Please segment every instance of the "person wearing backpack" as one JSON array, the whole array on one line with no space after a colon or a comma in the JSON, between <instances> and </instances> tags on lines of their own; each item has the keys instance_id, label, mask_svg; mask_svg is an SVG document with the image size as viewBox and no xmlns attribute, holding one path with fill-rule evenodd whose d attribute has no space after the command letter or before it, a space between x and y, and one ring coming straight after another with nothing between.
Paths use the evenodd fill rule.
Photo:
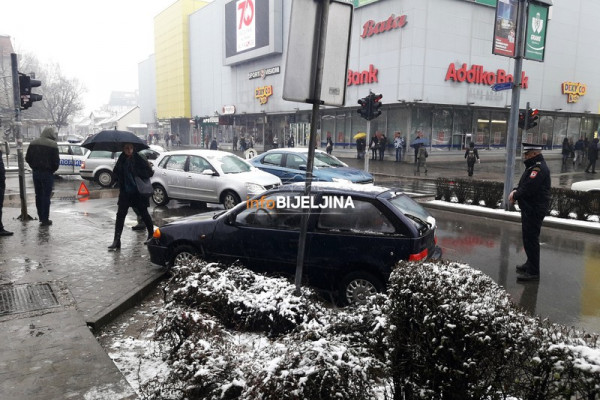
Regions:
<instances>
[{"instance_id":1,"label":"person wearing backpack","mask_svg":"<svg viewBox=\"0 0 600 400\"><path fill-rule=\"evenodd\" d=\"M468 176L473 176L474 169L474 165L479 159L478 151L474 146L474 142L470 142L469 147L466 151L464 156L467 161L467 168Z\"/></svg>"}]
</instances>

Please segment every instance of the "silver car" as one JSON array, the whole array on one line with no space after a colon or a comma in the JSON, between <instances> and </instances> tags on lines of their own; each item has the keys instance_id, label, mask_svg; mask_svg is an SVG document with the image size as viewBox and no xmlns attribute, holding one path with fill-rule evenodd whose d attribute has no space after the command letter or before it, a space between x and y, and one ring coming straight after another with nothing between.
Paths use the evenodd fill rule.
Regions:
<instances>
[{"instance_id":1,"label":"silver car","mask_svg":"<svg viewBox=\"0 0 600 400\"><path fill-rule=\"evenodd\" d=\"M259 170L241 158L231 153L215 150L179 150L167 152L161 155L154 164L154 175L151 179L154 191L152 197L153 201L158 205L166 205L170 199L189 201L204 205L208 203L220 203L228 210L242 201L281 185L281 180L273 175Z\"/></svg>"}]
</instances>

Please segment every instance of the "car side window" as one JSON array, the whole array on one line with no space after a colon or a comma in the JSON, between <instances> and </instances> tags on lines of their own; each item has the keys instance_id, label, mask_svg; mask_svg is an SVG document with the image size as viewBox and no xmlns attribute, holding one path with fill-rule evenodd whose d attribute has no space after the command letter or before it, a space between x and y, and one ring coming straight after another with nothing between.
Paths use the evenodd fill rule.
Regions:
<instances>
[{"instance_id":1,"label":"car side window","mask_svg":"<svg viewBox=\"0 0 600 400\"><path fill-rule=\"evenodd\" d=\"M113 153L109 151L97 150L96 151L92 151L89 156L90 159L97 158L103 158L110 159L113 157Z\"/></svg>"},{"instance_id":2,"label":"car side window","mask_svg":"<svg viewBox=\"0 0 600 400\"><path fill-rule=\"evenodd\" d=\"M167 161L164 166L165 169L169 170L180 171L184 171L185 166L187 158L187 156L185 155L172 155Z\"/></svg>"},{"instance_id":3,"label":"car side window","mask_svg":"<svg viewBox=\"0 0 600 400\"><path fill-rule=\"evenodd\" d=\"M209 162L203 158L198 156L190 156L189 164L188 168L189 172L196 173L202 173L203 171L207 169L211 170L213 169Z\"/></svg>"},{"instance_id":4,"label":"car side window","mask_svg":"<svg viewBox=\"0 0 600 400\"><path fill-rule=\"evenodd\" d=\"M85 155L85 149L79 146L71 146L71 154L79 156Z\"/></svg>"},{"instance_id":5,"label":"car side window","mask_svg":"<svg viewBox=\"0 0 600 400\"><path fill-rule=\"evenodd\" d=\"M59 154L70 154L69 151L69 146L67 145L58 145Z\"/></svg>"},{"instance_id":6,"label":"car side window","mask_svg":"<svg viewBox=\"0 0 600 400\"><path fill-rule=\"evenodd\" d=\"M395 233L395 229L393 225L389 220L373 203L366 201L353 199L354 208L349 207L342 209L323 209L320 214L317 224L317 230L337 232L343 231L364 234L390 234Z\"/></svg>"},{"instance_id":7,"label":"car side window","mask_svg":"<svg viewBox=\"0 0 600 400\"><path fill-rule=\"evenodd\" d=\"M288 154L287 157L286 163L286 167L291 169L300 170L300 165L306 165L306 161L301 157L295 154Z\"/></svg>"},{"instance_id":8,"label":"car side window","mask_svg":"<svg viewBox=\"0 0 600 400\"><path fill-rule=\"evenodd\" d=\"M282 166L282 162L283 154L281 153L271 153L273 154L268 154L263 158L262 163L265 164L278 166Z\"/></svg>"},{"instance_id":9,"label":"car side window","mask_svg":"<svg viewBox=\"0 0 600 400\"><path fill-rule=\"evenodd\" d=\"M277 228L280 222L280 215L283 210L278 210L276 206L276 199L279 195L274 194L269 196L261 198L260 200L246 200L246 208L236 216L236 223L243 226L249 226L271 228Z\"/></svg>"}]
</instances>

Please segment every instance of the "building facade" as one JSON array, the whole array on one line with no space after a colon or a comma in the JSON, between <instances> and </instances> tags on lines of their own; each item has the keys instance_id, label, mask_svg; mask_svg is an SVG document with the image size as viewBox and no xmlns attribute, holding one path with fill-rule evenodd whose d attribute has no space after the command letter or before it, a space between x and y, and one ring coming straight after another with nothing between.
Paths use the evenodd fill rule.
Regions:
<instances>
[{"instance_id":1,"label":"building facade","mask_svg":"<svg viewBox=\"0 0 600 400\"><path fill-rule=\"evenodd\" d=\"M338 148L353 148L355 133L366 131L366 121L357 114L357 101L371 92L383 94L382 115L371 122L371 134L378 130L391 139L397 130L410 142L418 131L422 131L433 151L460 151L472 140L479 148L504 149L506 143L511 91L491 91L491 84L512 79L514 59L492 54L492 44L495 16L495 0L377 0L372 1L356 1L353 17L345 107L321 107L318 131L321 146L330 135ZM286 101L282 97L292 2L279 0L216 0L189 15L189 108L179 99L184 117L199 119L198 129L191 123L188 134L182 134L183 142L200 144L205 137L215 135L221 143L229 143L234 137L251 136L258 145L268 148L276 137L279 144L286 143L291 135L297 145L307 145L311 105ZM517 140L534 142L557 148L565 137L574 141L581 136L593 137L598 131L600 96L600 77L596 72L600 57L594 50L594 39L600 36L600 27L594 23L600 13L600 3L593 0L553 0L547 30L544 62L524 60L519 108L524 109L527 103L539 110L539 124ZM157 83L157 103L175 101L162 95ZM162 80L157 52L157 82ZM252 3L253 21L245 7Z\"/></svg>"}]
</instances>

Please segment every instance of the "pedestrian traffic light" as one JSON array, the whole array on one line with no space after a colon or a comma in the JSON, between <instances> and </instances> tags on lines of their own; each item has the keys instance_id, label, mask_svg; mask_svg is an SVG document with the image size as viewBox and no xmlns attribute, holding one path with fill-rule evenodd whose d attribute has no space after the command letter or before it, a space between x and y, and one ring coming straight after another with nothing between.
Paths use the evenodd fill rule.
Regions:
<instances>
[{"instance_id":1,"label":"pedestrian traffic light","mask_svg":"<svg viewBox=\"0 0 600 400\"><path fill-rule=\"evenodd\" d=\"M518 127L522 129L526 128L525 127L525 112L521 111L519 113Z\"/></svg>"},{"instance_id":2,"label":"pedestrian traffic light","mask_svg":"<svg viewBox=\"0 0 600 400\"><path fill-rule=\"evenodd\" d=\"M527 126L526 130L533 128L538 125L537 119L538 121L539 117L538 115L539 113L538 109L529 109L528 117L527 122Z\"/></svg>"},{"instance_id":3,"label":"pedestrian traffic light","mask_svg":"<svg viewBox=\"0 0 600 400\"><path fill-rule=\"evenodd\" d=\"M41 101L44 96L37 94L31 92L32 88L41 86L41 81L34 79L27 75L19 72L19 85L20 91L21 109L27 109L32 106L32 102Z\"/></svg>"},{"instance_id":4,"label":"pedestrian traffic light","mask_svg":"<svg viewBox=\"0 0 600 400\"><path fill-rule=\"evenodd\" d=\"M365 119L368 120L370 119L371 107L371 102L370 102L368 97L366 97L358 100L358 105L359 103L360 107L357 111L360 116Z\"/></svg>"},{"instance_id":5,"label":"pedestrian traffic light","mask_svg":"<svg viewBox=\"0 0 600 400\"><path fill-rule=\"evenodd\" d=\"M371 93L369 97L370 97L371 101L371 111L370 118L368 119L373 119L378 117L382 112L380 109L382 105L380 101L383 95L379 94L375 94Z\"/></svg>"}]
</instances>

